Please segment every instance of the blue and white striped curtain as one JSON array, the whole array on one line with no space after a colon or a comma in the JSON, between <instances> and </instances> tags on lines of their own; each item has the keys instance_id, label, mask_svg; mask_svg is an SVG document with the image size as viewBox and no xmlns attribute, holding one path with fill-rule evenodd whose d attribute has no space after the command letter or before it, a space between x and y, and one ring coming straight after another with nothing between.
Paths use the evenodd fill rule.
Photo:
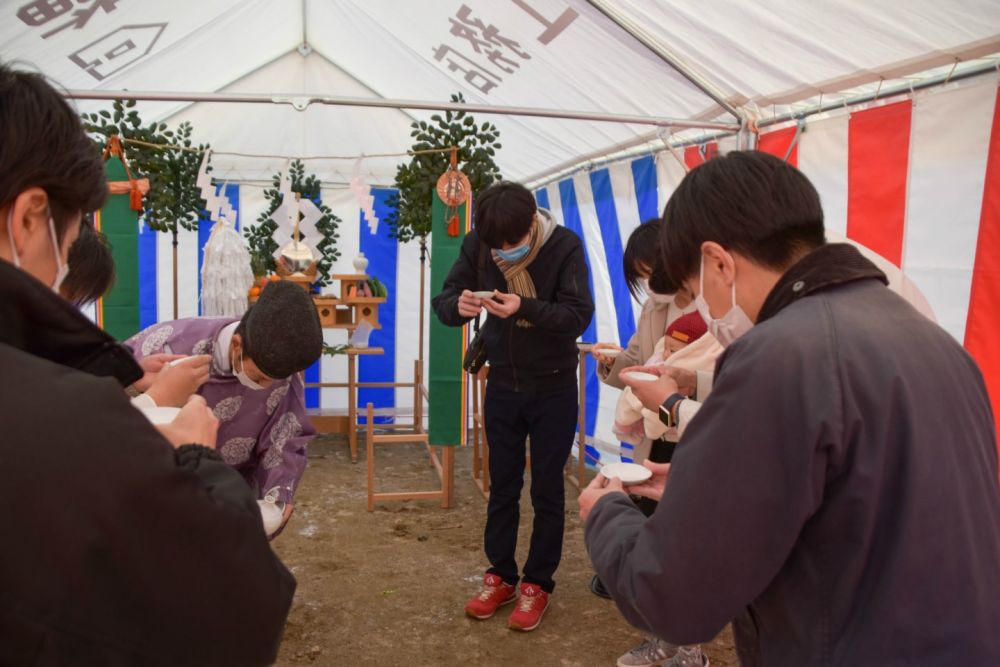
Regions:
<instances>
[{"instance_id":1,"label":"blue and white striped curtain","mask_svg":"<svg viewBox=\"0 0 1000 667\"><path fill-rule=\"evenodd\" d=\"M539 205L551 210L556 220L575 232L583 240L596 307L595 316L581 340L626 345L635 330L640 307L629 295L622 272L622 250L631 231L645 220L658 217L670 193L683 176L684 170L671 154L663 153L572 176L536 191ZM411 381L417 352L420 308L431 318L429 284L422 305L419 301L419 247L416 242L400 245L389 234L387 201L394 190L374 189L375 211L381 222L374 233L348 190L323 190L323 200L342 221L339 229L341 256L333 268L333 273L354 273L352 262L359 249L369 260L367 272L388 285L388 301L380 308L381 329L373 332L370 345L384 348L386 354L359 359L359 380L372 382ZM170 235L143 229L140 234L140 306L143 326L172 318L172 254ZM597 381L593 359L587 359L587 429L592 455L615 461L619 455L619 444L611 430L618 391ZM178 236L179 317L198 316L202 250L211 228L206 223L196 232L182 230ZM240 226L253 225L267 204L261 187L230 184L225 191L240 217ZM378 408L407 418L412 412L412 390L370 389L361 391L359 406L371 401ZM344 382L347 370L345 357L325 357L307 373L307 381ZM308 407L346 411L347 397L344 389L308 390ZM330 329L324 333L329 344L345 343L348 332Z\"/></svg>"},{"instance_id":2,"label":"blue and white striped curtain","mask_svg":"<svg viewBox=\"0 0 1000 667\"><path fill-rule=\"evenodd\" d=\"M538 205L550 210L558 222L575 232L583 240L596 308L594 318L582 337L583 343L608 342L626 347L636 328L640 307L627 290L622 267L623 250L629 235L639 224L659 216L670 194L684 175L684 169L668 152L621 163L587 173L579 173L535 191ZM586 427L588 438L588 456L606 461L630 458L630 447L620 445L612 430L615 408L620 392L598 381L595 361L589 356L586 362Z\"/></svg>"},{"instance_id":3,"label":"blue and white striped curtain","mask_svg":"<svg viewBox=\"0 0 1000 667\"><path fill-rule=\"evenodd\" d=\"M419 248L416 242L400 246L392 237L385 219L390 211L386 202L393 193L393 189L373 189L375 212L380 221L374 233L349 190L323 190L322 199L341 220L338 243L341 253L331 273L348 274L355 272L352 262L360 250L369 260L367 273L380 279L388 288L388 301L380 307L381 329L373 332L369 345L384 348L385 355L360 357L358 368L359 380L375 382L412 380L414 361L417 357L419 301ZM173 285L172 236L141 227L139 238L140 296L141 323L142 327L173 318ZM211 230L211 223L203 222L197 231L180 230L178 234L178 318L193 317L200 315L199 294L203 249ZM238 226L257 225L257 219L268 203L260 187L229 183L225 192L238 214ZM398 406L407 415L412 413L412 391L384 389L367 389L360 392L359 405L371 401L380 409L391 410ZM323 358L306 372L306 382L344 382L347 371L346 358L340 356ZM347 409L346 389L307 389L307 407ZM326 330L324 339L331 345L347 342L348 332L341 330ZM430 308L428 293L423 307Z\"/></svg>"}]
</instances>

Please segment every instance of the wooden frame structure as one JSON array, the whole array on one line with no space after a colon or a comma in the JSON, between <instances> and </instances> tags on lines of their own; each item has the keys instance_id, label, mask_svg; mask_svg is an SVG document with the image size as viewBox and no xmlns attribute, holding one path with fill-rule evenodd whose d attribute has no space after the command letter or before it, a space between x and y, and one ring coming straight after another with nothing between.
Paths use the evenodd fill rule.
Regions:
<instances>
[{"instance_id":1,"label":"wooden frame structure","mask_svg":"<svg viewBox=\"0 0 1000 667\"><path fill-rule=\"evenodd\" d=\"M358 431L362 426L358 419L358 390L368 388L413 388L413 423L400 423L395 420L376 426L379 431L410 431L409 433L375 434L375 412L372 403L367 405L365 429L368 460L367 509L372 512L375 500L441 499L443 508L450 508L453 495L454 449L446 446L440 455L429 444L424 422L424 401L429 397L425 384L422 358L415 360L413 382L357 382L357 357L384 354L384 349L377 347L350 347L345 350L348 363L347 381L305 383L308 388L342 388L348 391L348 408L347 416L315 409L308 412L311 420L318 433L347 432L351 463L358 463ZM441 488L436 491L380 493L374 492L374 449L376 444L422 442L428 450L431 462L441 481ZM377 329L381 328L378 319L378 307L386 301L385 297L350 296L350 286L369 279L366 274L338 274L330 277L340 282L340 296L325 295L313 297L323 328L344 329L353 332L361 322L367 322Z\"/></svg>"},{"instance_id":2,"label":"wooden frame structure","mask_svg":"<svg viewBox=\"0 0 1000 667\"><path fill-rule=\"evenodd\" d=\"M357 463L357 432L360 425L357 416L357 390L365 388L414 388L414 424L385 424L380 428L410 428L418 432L423 431L423 400L428 393L423 383L422 361L418 359L414 366L414 378L412 382L357 382L357 356L384 355L384 349L377 347L350 347L345 350L348 362L347 382L319 383L306 383L307 388L343 388L348 390L348 411L345 429L343 416L315 410L309 411L310 418L319 433L347 432L352 462ZM366 322L376 329L381 329L378 316L380 305L386 301L385 297L350 296L350 286L369 280L368 274L335 274L330 277L340 282L340 296L320 295L314 297L322 328L341 329L353 332L361 322Z\"/></svg>"},{"instance_id":3,"label":"wooden frame structure","mask_svg":"<svg viewBox=\"0 0 1000 667\"><path fill-rule=\"evenodd\" d=\"M319 433L347 432L351 459L352 463L357 463L357 434L363 425L358 420L357 390L367 388L412 388L414 393L414 408L413 423L392 423L379 425L380 429L411 429L415 432L422 432L424 428L423 401L427 398L427 390L423 383L422 363L417 359L414 363L414 378L412 382L358 382L356 357L366 355L379 355L384 353L383 348L348 348L345 352L348 358L348 382L322 382L305 384L311 388L339 388L348 390L348 412L346 416L313 411L309 414L311 420ZM346 419L346 428L342 424Z\"/></svg>"},{"instance_id":4,"label":"wooden frame structure","mask_svg":"<svg viewBox=\"0 0 1000 667\"><path fill-rule=\"evenodd\" d=\"M375 416L373 404L368 402L366 412L367 496L367 510L372 513L376 501L420 500L428 500L441 499L441 508L450 508L453 492L454 446L441 446L444 451L440 458L429 443L426 431L401 434L376 434L374 420ZM375 449L378 444L422 443L427 450L441 484L440 488L432 491L378 492L374 491Z\"/></svg>"},{"instance_id":5,"label":"wooden frame structure","mask_svg":"<svg viewBox=\"0 0 1000 667\"><path fill-rule=\"evenodd\" d=\"M472 444L473 454L472 475L473 481L483 496L488 500L490 491L490 479L488 462L489 446L485 425L483 403L484 405L488 370L488 366L475 376L472 385ZM586 359L594 346L590 344L578 343L579 365L578 429L577 433L578 455L576 464L571 457L567 462L565 470L566 479L580 491L587 484L586 473L586 420ZM530 448L526 457L526 464L530 469Z\"/></svg>"},{"instance_id":6,"label":"wooden frame structure","mask_svg":"<svg viewBox=\"0 0 1000 667\"><path fill-rule=\"evenodd\" d=\"M472 424L473 432L472 436L473 454L472 476L474 482L484 498L488 500L490 492L490 477L488 461L489 453L489 446L486 432L483 407L489 366L485 366L473 377L472 388Z\"/></svg>"}]
</instances>

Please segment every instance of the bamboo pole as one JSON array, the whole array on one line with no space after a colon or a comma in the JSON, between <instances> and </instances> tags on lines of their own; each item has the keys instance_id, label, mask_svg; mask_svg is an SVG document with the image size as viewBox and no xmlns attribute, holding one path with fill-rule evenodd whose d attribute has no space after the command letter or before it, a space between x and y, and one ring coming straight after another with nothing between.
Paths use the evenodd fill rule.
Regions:
<instances>
[{"instance_id":1,"label":"bamboo pole","mask_svg":"<svg viewBox=\"0 0 1000 667\"><path fill-rule=\"evenodd\" d=\"M178 233L176 227L172 231L172 252L173 274L172 282L173 298L173 319L179 319L178 296Z\"/></svg>"}]
</instances>

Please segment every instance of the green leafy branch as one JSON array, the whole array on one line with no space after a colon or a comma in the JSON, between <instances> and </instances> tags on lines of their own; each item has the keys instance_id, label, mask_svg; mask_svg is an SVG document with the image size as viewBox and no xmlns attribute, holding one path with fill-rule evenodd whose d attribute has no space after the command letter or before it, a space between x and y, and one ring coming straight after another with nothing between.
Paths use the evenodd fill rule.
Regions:
<instances>
[{"instance_id":1,"label":"green leafy branch","mask_svg":"<svg viewBox=\"0 0 1000 667\"><path fill-rule=\"evenodd\" d=\"M193 145L191 138L192 128L189 122L182 123L175 131L162 122L144 125L135 107L135 100L115 100L112 109L82 115L84 127L94 140L99 150L103 149L109 139L116 135L122 140L135 140L155 145L149 146L122 141L133 177L147 177L150 182L150 189L143 199L143 215L148 226L157 231L176 232L179 226L189 230L196 230L205 205L196 182L203 152L210 147L206 144ZM181 150L170 146L182 146L190 150Z\"/></svg>"},{"instance_id":2,"label":"green leafy branch","mask_svg":"<svg viewBox=\"0 0 1000 667\"><path fill-rule=\"evenodd\" d=\"M478 125L473 116L464 111L449 111L443 117L439 114L432 115L431 122L417 121L411 124L411 134L416 140L412 147L413 151L457 147L458 168L469 178L473 194L501 179L500 171L494 160L497 151L503 146L498 142L499 130L489 122ZM398 193L388 199L387 204L393 211L387 219L393 237L404 243L417 238L425 238L432 230L432 203L438 179L450 166L450 154L446 152L413 155L411 162L398 166L395 182ZM451 96L451 102L461 103L465 101L461 94Z\"/></svg>"},{"instance_id":3,"label":"green leafy branch","mask_svg":"<svg viewBox=\"0 0 1000 667\"><path fill-rule=\"evenodd\" d=\"M322 352L323 355L334 356L342 354L346 354L346 352L349 347L347 344L331 345L323 343Z\"/></svg>"}]
</instances>

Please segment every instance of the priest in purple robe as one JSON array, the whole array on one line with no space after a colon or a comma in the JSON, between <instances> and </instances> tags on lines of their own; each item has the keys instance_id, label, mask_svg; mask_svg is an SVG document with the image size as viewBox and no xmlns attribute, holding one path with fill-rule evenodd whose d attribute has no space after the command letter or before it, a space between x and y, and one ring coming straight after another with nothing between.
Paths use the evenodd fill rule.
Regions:
<instances>
[{"instance_id":1,"label":"priest in purple robe","mask_svg":"<svg viewBox=\"0 0 1000 667\"><path fill-rule=\"evenodd\" d=\"M262 510L271 502L282 508L281 527L292 513L295 493L306 466L306 447L316 434L306 415L302 371L314 363L322 353L322 330L311 296L291 282L268 283L257 301L240 319L203 317L161 322L137 334L125 342L139 362L152 355L210 355L209 379L196 392L205 398L219 421L217 450L226 462L242 474L262 502ZM156 405L147 394L136 401L139 407Z\"/></svg>"}]
</instances>

